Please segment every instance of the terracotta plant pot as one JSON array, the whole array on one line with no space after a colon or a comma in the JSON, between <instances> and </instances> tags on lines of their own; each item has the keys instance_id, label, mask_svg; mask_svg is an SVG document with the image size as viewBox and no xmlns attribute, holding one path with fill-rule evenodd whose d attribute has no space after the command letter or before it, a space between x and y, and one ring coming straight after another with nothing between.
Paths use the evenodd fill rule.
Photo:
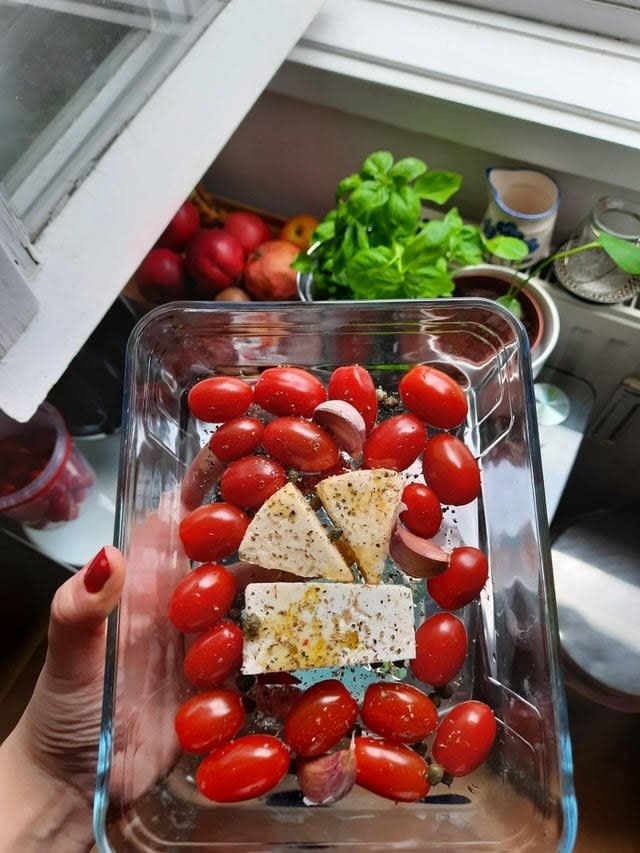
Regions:
<instances>
[{"instance_id":1,"label":"terracotta plant pot","mask_svg":"<svg viewBox=\"0 0 640 853\"><path fill-rule=\"evenodd\" d=\"M539 279L532 278L518 295L522 310L522 322L530 342L533 377L536 377L556 345L559 337L560 320L556 306ZM484 264L458 270L452 276L456 284L453 296L495 299L507 293L514 276L524 280L526 276L508 268L489 264Z\"/></svg>"}]
</instances>

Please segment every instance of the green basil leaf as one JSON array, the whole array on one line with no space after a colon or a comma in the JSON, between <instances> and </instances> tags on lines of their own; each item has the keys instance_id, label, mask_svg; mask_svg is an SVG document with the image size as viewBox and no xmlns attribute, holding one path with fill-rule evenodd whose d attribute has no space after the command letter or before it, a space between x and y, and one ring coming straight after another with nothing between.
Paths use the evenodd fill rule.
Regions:
<instances>
[{"instance_id":1,"label":"green basil leaf","mask_svg":"<svg viewBox=\"0 0 640 853\"><path fill-rule=\"evenodd\" d=\"M443 220L429 220L420 231L420 237L424 237L426 244L433 247L445 245L448 241L453 229L453 223L444 218Z\"/></svg>"},{"instance_id":2,"label":"green basil leaf","mask_svg":"<svg viewBox=\"0 0 640 853\"><path fill-rule=\"evenodd\" d=\"M439 269L435 265L431 265L407 272L404 278L404 291L407 298L436 298L450 295L454 289L454 283L447 271Z\"/></svg>"},{"instance_id":3,"label":"green basil leaf","mask_svg":"<svg viewBox=\"0 0 640 853\"><path fill-rule=\"evenodd\" d=\"M495 301L499 304L506 308L520 320L522 317L522 310L521 305L517 297L505 294L495 299Z\"/></svg>"},{"instance_id":4,"label":"green basil leaf","mask_svg":"<svg viewBox=\"0 0 640 853\"><path fill-rule=\"evenodd\" d=\"M402 276L400 270L393 263L393 251L388 247L378 247L359 251L352 257L347 265L347 278L356 298L362 299L391 298L398 295Z\"/></svg>"},{"instance_id":5,"label":"green basil leaf","mask_svg":"<svg viewBox=\"0 0 640 853\"><path fill-rule=\"evenodd\" d=\"M450 259L454 262L463 265L475 265L483 262L485 253L485 245L481 233L476 229L464 225L452 241Z\"/></svg>"},{"instance_id":6,"label":"green basil leaf","mask_svg":"<svg viewBox=\"0 0 640 853\"><path fill-rule=\"evenodd\" d=\"M335 219L325 219L317 226L314 232L313 241L320 241L322 242L332 240L335 235Z\"/></svg>"},{"instance_id":7,"label":"green basil leaf","mask_svg":"<svg viewBox=\"0 0 640 853\"><path fill-rule=\"evenodd\" d=\"M405 267L412 266L419 266L432 264L439 258L443 250L443 245L434 243L429 235L422 230L417 236L406 243L403 253L403 263Z\"/></svg>"},{"instance_id":8,"label":"green basil leaf","mask_svg":"<svg viewBox=\"0 0 640 853\"><path fill-rule=\"evenodd\" d=\"M359 187L362 179L359 174L353 174L346 177L339 182L336 189L336 199L339 200L352 192Z\"/></svg>"},{"instance_id":9,"label":"green basil leaf","mask_svg":"<svg viewBox=\"0 0 640 853\"><path fill-rule=\"evenodd\" d=\"M407 233L415 233L420 219L421 209L420 199L416 192L409 186L405 185L398 188L390 193L386 208L387 217L392 226Z\"/></svg>"},{"instance_id":10,"label":"green basil leaf","mask_svg":"<svg viewBox=\"0 0 640 853\"><path fill-rule=\"evenodd\" d=\"M640 275L640 246L631 243L621 238L602 232L599 236L599 241L604 250L612 259L620 269L629 274L634 275Z\"/></svg>"},{"instance_id":11,"label":"green basil leaf","mask_svg":"<svg viewBox=\"0 0 640 853\"><path fill-rule=\"evenodd\" d=\"M434 202L438 204L444 204L453 195L457 192L461 185L462 181L462 176L456 173L445 171L434 170L425 173L416 180L415 188L422 199Z\"/></svg>"},{"instance_id":12,"label":"green basil leaf","mask_svg":"<svg viewBox=\"0 0 640 853\"><path fill-rule=\"evenodd\" d=\"M362 165L361 174L366 177L379 178L386 176L393 165L393 155L388 151L377 151L368 156Z\"/></svg>"},{"instance_id":13,"label":"green basil leaf","mask_svg":"<svg viewBox=\"0 0 640 853\"><path fill-rule=\"evenodd\" d=\"M380 186L374 181L364 181L359 188L354 191L347 203L347 207L350 215L357 219L366 218L374 210L386 204L389 196L389 191L385 188Z\"/></svg>"},{"instance_id":14,"label":"green basil leaf","mask_svg":"<svg viewBox=\"0 0 640 853\"><path fill-rule=\"evenodd\" d=\"M509 261L520 261L527 257L529 253L529 249L526 243L518 238L501 235L485 240L485 244L488 251L493 255Z\"/></svg>"},{"instance_id":15,"label":"green basil leaf","mask_svg":"<svg viewBox=\"0 0 640 853\"><path fill-rule=\"evenodd\" d=\"M423 161L413 157L407 157L399 160L393 165L388 174L392 178L396 184L403 182L410 183L427 171L427 166Z\"/></svg>"}]
</instances>

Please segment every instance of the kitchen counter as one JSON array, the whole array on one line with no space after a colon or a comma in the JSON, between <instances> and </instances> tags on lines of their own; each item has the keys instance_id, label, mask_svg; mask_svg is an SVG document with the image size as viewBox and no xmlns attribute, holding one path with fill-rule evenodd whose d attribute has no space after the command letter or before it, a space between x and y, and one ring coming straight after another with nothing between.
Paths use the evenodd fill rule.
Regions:
<instances>
[{"instance_id":1,"label":"kitchen counter","mask_svg":"<svg viewBox=\"0 0 640 853\"><path fill-rule=\"evenodd\" d=\"M637 853L640 849L640 824L637 819L637 793L640 787L640 716L604 708L570 690L568 695L571 738L574 752L575 778L579 815L578 837L574 853ZM65 580L66 572L33 551L25 552L22 546L0 531L4 570L0 574L0 600L3 614L0 655L0 741L8 734L28 700L44 658L48 605L57 585Z\"/></svg>"}]
</instances>

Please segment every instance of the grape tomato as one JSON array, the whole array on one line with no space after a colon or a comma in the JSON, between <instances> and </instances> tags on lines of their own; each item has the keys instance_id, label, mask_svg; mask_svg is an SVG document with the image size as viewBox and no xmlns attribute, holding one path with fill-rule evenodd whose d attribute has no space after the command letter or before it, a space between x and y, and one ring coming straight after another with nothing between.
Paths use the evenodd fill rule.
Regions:
<instances>
[{"instance_id":1,"label":"grape tomato","mask_svg":"<svg viewBox=\"0 0 640 853\"><path fill-rule=\"evenodd\" d=\"M237 550L249 523L249 517L239 508L224 501L200 506L184 517L179 526L179 533L185 552L190 559L200 562L215 561L228 557Z\"/></svg>"},{"instance_id":2,"label":"grape tomato","mask_svg":"<svg viewBox=\"0 0 640 853\"><path fill-rule=\"evenodd\" d=\"M399 381L399 395L406 409L433 427L446 430L453 429L461 425L467 417L468 405L463 391L454 379L442 371L427 365L417 365L409 370Z\"/></svg>"},{"instance_id":3,"label":"grape tomato","mask_svg":"<svg viewBox=\"0 0 640 853\"><path fill-rule=\"evenodd\" d=\"M277 418L266 425L263 436L263 446L267 452L287 468L291 468L304 473L325 473L336 467L340 460L339 448L334 438L319 425L301 418L288 416Z\"/></svg>"},{"instance_id":4,"label":"grape tomato","mask_svg":"<svg viewBox=\"0 0 640 853\"><path fill-rule=\"evenodd\" d=\"M188 406L193 416L203 421L213 423L225 422L244 415L253 402L254 393L252 387L239 378L228 376L214 376L202 380L192 387L188 394Z\"/></svg>"},{"instance_id":5,"label":"grape tomato","mask_svg":"<svg viewBox=\"0 0 640 853\"><path fill-rule=\"evenodd\" d=\"M246 715L242 698L239 694L225 689L214 689L192 696L181 705L176 714L174 723L177 736L182 749L192 754L204 754L221 746L237 735L244 725Z\"/></svg>"},{"instance_id":6,"label":"grape tomato","mask_svg":"<svg viewBox=\"0 0 640 853\"><path fill-rule=\"evenodd\" d=\"M402 502L406 508L400 513L399 517L403 524L415 535L425 538L432 538L439 531L443 518L442 508L439 499L433 490L422 483L413 482L406 485L402 494Z\"/></svg>"},{"instance_id":7,"label":"grape tomato","mask_svg":"<svg viewBox=\"0 0 640 853\"><path fill-rule=\"evenodd\" d=\"M460 439L448 433L439 433L431 438L427 443L424 451L422 465L424 477L428 486L435 492L441 503L457 506L469 504L479 496L481 488L480 472L477 462L468 448Z\"/></svg>"},{"instance_id":8,"label":"grape tomato","mask_svg":"<svg viewBox=\"0 0 640 853\"><path fill-rule=\"evenodd\" d=\"M437 708L431 699L419 689L411 685L398 682L376 682L368 686L365 692L361 712L362 721L367 728L389 740L407 743L416 743L423 740L435 730L438 718Z\"/></svg>"},{"instance_id":9,"label":"grape tomato","mask_svg":"<svg viewBox=\"0 0 640 853\"><path fill-rule=\"evenodd\" d=\"M404 744L367 736L355 737L356 768L356 781L358 785L380 796L400 802L410 802L420 800L429 793L428 768L426 762L419 754Z\"/></svg>"},{"instance_id":10,"label":"grape tomato","mask_svg":"<svg viewBox=\"0 0 640 853\"><path fill-rule=\"evenodd\" d=\"M256 403L269 413L281 416L289 415L303 417L311 417L316 406L327 399L327 393L323 384L312 374L304 369L293 367L266 368L260 375L254 389L254 398Z\"/></svg>"},{"instance_id":11,"label":"grape tomato","mask_svg":"<svg viewBox=\"0 0 640 853\"><path fill-rule=\"evenodd\" d=\"M220 490L223 500L243 509L256 510L270 497L288 481L285 469L274 459L263 456L245 456L229 463L220 480Z\"/></svg>"},{"instance_id":12,"label":"grape tomato","mask_svg":"<svg viewBox=\"0 0 640 853\"><path fill-rule=\"evenodd\" d=\"M450 558L448 567L439 575L428 580L427 585L428 592L436 603L444 609L451 610L459 609L467 605L479 595L487 580L489 569L487 557L483 552L473 546L461 546L453 549Z\"/></svg>"},{"instance_id":13,"label":"grape tomato","mask_svg":"<svg viewBox=\"0 0 640 853\"><path fill-rule=\"evenodd\" d=\"M191 684L197 687L204 688L220 686L231 675L238 671L241 665L244 639L242 631L237 624L229 619L221 619L212 627L198 636L186 651L184 661L184 674Z\"/></svg>"},{"instance_id":14,"label":"grape tomato","mask_svg":"<svg viewBox=\"0 0 640 853\"><path fill-rule=\"evenodd\" d=\"M360 413L364 420L367 434L371 431L376 422L378 411L378 404L376 388L370 373L363 367L357 364L338 367L331 374L328 384L328 395L329 399L341 400L350 403Z\"/></svg>"},{"instance_id":15,"label":"grape tomato","mask_svg":"<svg viewBox=\"0 0 640 853\"><path fill-rule=\"evenodd\" d=\"M497 728L495 716L491 708L481 701L468 700L453 707L442 720L437 729L433 746L433 757L453 776L464 776L473 771L486 760L496 738Z\"/></svg>"},{"instance_id":16,"label":"grape tomato","mask_svg":"<svg viewBox=\"0 0 640 853\"><path fill-rule=\"evenodd\" d=\"M411 671L417 679L435 687L443 686L452 680L459 672L465 662L468 646L467 632L463 622L452 614L445 612L438 612L426 619L416 631L416 656L410 663Z\"/></svg>"},{"instance_id":17,"label":"grape tomato","mask_svg":"<svg viewBox=\"0 0 640 853\"><path fill-rule=\"evenodd\" d=\"M169 601L168 613L170 622L180 631L187 633L201 631L212 626L216 621L226 615L234 600L237 590L235 578L224 566L213 563L206 563L189 572L174 589Z\"/></svg>"},{"instance_id":18,"label":"grape tomato","mask_svg":"<svg viewBox=\"0 0 640 853\"><path fill-rule=\"evenodd\" d=\"M358 704L343 684L335 678L316 683L306 690L295 702L286 720L284 730L284 738L294 753L302 757L315 757L327 751L345 737L355 723L358 712Z\"/></svg>"},{"instance_id":19,"label":"grape tomato","mask_svg":"<svg viewBox=\"0 0 640 853\"><path fill-rule=\"evenodd\" d=\"M206 757L199 766L196 773L196 784L202 795L215 802L224 803L244 801L263 795L276 786L288 772L290 764L290 757L286 746L277 737L270 735L250 734L237 738Z\"/></svg>"},{"instance_id":20,"label":"grape tomato","mask_svg":"<svg viewBox=\"0 0 640 853\"><path fill-rule=\"evenodd\" d=\"M255 417L244 416L230 420L220 426L213 434L209 440L209 446L218 459L224 462L230 462L236 459L252 454L260 445L264 429L263 423Z\"/></svg>"},{"instance_id":21,"label":"grape tomato","mask_svg":"<svg viewBox=\"0 0 640 853\"><path fill-rule=\"evenodd\" d=\"M427 434L423 423L413 415L407 414L399 414L391 417L379 423L371 432L364 445L364 460L367 468L386 468L397 471L402 471L410 467L418 458L423 451L427 440Z\"/></svg>"}]
</instances>

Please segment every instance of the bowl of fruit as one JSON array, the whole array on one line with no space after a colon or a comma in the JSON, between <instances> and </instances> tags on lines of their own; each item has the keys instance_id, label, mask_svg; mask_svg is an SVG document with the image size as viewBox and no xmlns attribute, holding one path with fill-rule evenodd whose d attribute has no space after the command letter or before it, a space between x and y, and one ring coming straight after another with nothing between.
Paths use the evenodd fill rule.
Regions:
<instances>
[{"instance_id":1,"label":"bowl of fruit","mask_svg":"<svg viewBox=\"0 0 640 853\"><path fill-rule=\"evenodd\" d=\"M117 539L127 558L128 574L121 602L109 623L103 723L95 804L96 834L100 850L272 850L320 848L364 850L570 850L575 836L575 804L564 692L558 664L558 639L531 372L523 330L506 309L483 300L445 300L402 303L175 304L156 308L140 321L129 342Z\"/></svg>"}]
</instances>

